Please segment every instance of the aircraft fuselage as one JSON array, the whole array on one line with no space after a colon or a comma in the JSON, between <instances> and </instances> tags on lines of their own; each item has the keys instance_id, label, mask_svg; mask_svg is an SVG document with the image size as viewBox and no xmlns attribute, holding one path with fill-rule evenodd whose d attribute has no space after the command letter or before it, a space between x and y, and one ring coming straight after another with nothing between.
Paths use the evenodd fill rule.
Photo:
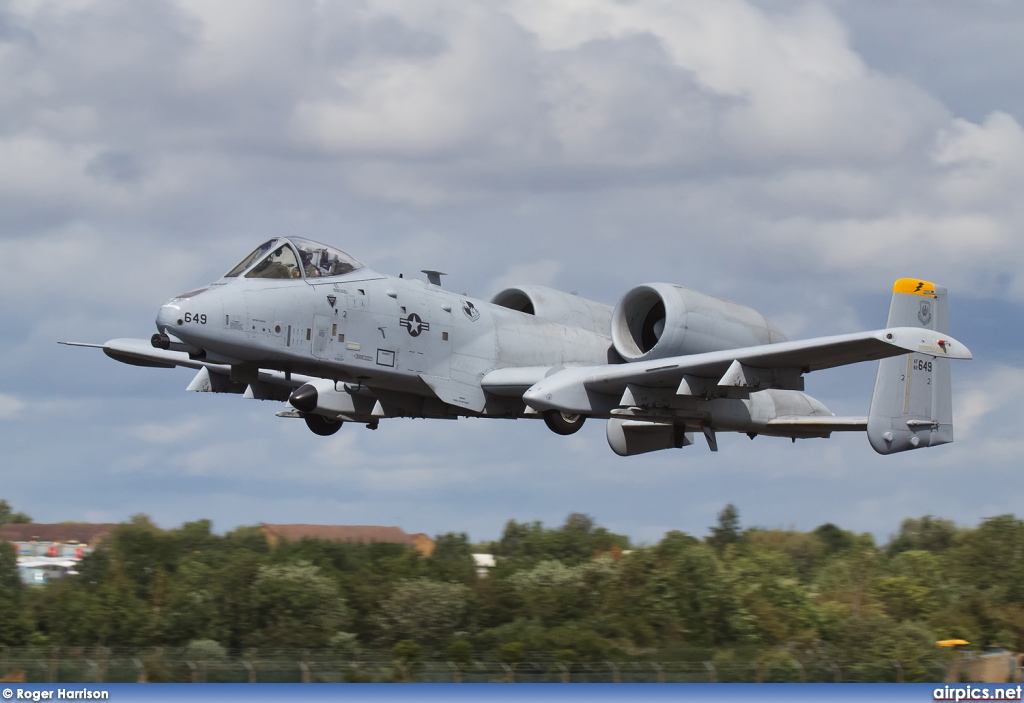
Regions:
<instances>
[{"instance_id":1,"label":"aircraft fuselage","mask_svg":"<svg viewBox=\"0 0 1024 703\"><path fill-rule=\"evenodd\" d=\"M607 364L614 359L610 338L587 330L554 323L528 314L450 292L419 280L391 277L364 269L325 281L288 279L223 279L201 290L172 299L161 308L156 321L159 330L197 349L210 361L274 369L430 398L445 395L427 383L478 390L483 376L499 368L541 367ZM492 397L489 408L464 405L467 414L523 415L528 413L524 402L498 402Z\"/></svg>"}]
</instances>

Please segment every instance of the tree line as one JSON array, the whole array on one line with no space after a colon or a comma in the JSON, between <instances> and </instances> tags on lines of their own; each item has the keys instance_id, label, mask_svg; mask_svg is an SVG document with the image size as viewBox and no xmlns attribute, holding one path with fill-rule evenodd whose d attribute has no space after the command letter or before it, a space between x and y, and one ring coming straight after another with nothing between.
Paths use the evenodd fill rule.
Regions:
<instances>
[{"instance_id":1,"label":"tree line","mask_svg":"<svg viewBox=\"0 0 1024 703\"><path fill-rule=\"evenodd\" d=\"M893 662L898 662L905 680L932 680L939 639L965 638L976 648L996 644L1024 652L1024 522L1009 514L990 518L971 528L930 516L905 520L887 545L828 523L808 532L741 527L738 511L729 504L704 538L669 531L656 545L638 546L575 512L558 528L509 520L499 540L476 546L459 532L438 536L431 557L403 545L347 543L308 539L270 546L258 527L243 527L218 536L207 519L164 531L141 514L120 525L78 567L79 574L31 588L20 582L13 546L0 542L0 644L10 646L206 648L213 656L256 649L328 650L352 659L383 652L397 661L437 660L506 662L709 661L721 665L755 658L784 678L795 678L800 662L846 668L863 680L892 680ZM495 555L496 566L478 578L471 554L481 550ZM14 515L5 501L0 501L0 519Z\"/></svg>"}]
</instances>

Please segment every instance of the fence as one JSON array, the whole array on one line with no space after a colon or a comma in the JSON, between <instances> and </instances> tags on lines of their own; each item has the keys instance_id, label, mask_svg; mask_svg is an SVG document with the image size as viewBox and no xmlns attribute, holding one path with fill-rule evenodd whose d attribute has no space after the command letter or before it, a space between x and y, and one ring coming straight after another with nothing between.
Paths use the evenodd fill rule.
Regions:
<instances>
[{"instance_id":1,"label":"fence","mask_svg":"<svg viewBox=\"0 0 1024 703\"><path fill-rule=\"evenodd\" d=\"M835 662L821 657L795 657L776 649L770 651L771 656L723 661L620 661L566 662L543 657L521 662L477 661L464 664L432 659L412 662L397 661L383 652L348 657L332 651L250 650L202 660L190 657L185 649L159 648L140 650L101 647L95 648L6 648L0 651L0 677L41 683L188 682L269 682L292 683L336 682L542 682L645 683L789 681L794 682L900 682L906 680L943 681L950 672L948 659L911 663L870 661ZM1010 671L1010 679L1019 679L1020 670Z\"/></svg>"}]
</instances>

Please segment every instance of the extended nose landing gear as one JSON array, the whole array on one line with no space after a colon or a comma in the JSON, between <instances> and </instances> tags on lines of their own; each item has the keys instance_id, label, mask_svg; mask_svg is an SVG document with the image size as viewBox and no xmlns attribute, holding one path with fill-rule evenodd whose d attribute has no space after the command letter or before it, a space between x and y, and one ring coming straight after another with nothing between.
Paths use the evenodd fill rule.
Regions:
<instances>
[{"instance_id":1,"label":"extended nose landing gear","mask_svg":"<svg viewBox=\"0 0 1024 703\"><path fill-rule=\"evenodd\" d=\"M343 425L343 421L329 418L316 414L305 414L304 419L308 428L315 434L322 436L330 436L336 433Z\"/></svg>"},{"instance_id":2,"label":"extended nose landing gear","mask_svg":"<svg viewBox=\"0 0 1024 703\"><path fill-rule=\"evenodd\" d=\"M586 418L585 416L579 414L565 413L555 410L548 410L543 413L543 419L548 428L557 434L562 435L571 435L578 431L582 426Z\"/></svg>"}]
</instances>

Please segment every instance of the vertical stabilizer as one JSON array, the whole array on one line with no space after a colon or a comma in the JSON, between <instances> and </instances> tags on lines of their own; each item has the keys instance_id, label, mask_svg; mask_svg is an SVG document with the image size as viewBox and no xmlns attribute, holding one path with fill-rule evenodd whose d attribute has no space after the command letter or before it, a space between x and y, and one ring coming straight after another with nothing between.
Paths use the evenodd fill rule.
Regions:
<instances>
[{"instance_id":1,"label":"vertical stabilizer","mask_svg":"<svg viewBox=\"0 0 1024 703\"><path fill-rule=\"evenodd\" d=\"M877 453L886 454L953 442L950 360L916 353L911 354L883 359L879 363L867 426L868 439ZM924 280L905 278L895 282L887 327L921 327L948 335L948 306L946 289Z\"/></svg>"}]
</instances>

